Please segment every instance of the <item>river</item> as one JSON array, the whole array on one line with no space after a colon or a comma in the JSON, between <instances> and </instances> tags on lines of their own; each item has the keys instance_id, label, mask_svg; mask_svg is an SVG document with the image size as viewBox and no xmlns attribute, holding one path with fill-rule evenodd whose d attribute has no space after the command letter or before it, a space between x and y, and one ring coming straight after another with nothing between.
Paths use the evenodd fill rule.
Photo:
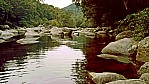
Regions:
<instances>
[{"instance_id":1,"label":"river","mask_svg":"<svg viewBox=\"0 0 149 84\"><path fill-rule=\"evenodd\" d=\"M75 84L77 80L77 77L75 77L77 72L77 70L75 70L77 66L76 63L81 63L81 61L85 59L85 55L81 49L82 47L83 49L84 39L78 41L77 43L78 37L72 38L64 38L62 39L58 37L56 37L44 36L39 39L40 43L36 44L26 45L21 45L14 42L8 43L7 43L0 45L1 49L0 50L0 84Z\"/></svg>"},{"instance_id":2,"label":"river","mask_svg":"<svg viewBox=\"0 0 149 84\"><path fill-rule=\"evenodd\" d=\"M92 84L92 81L87 77L87 73L86 70L99 72L108 71L117 72L127 76L128 74L132 76L130 77L132 78L136 76L136 72L135 72L133 67L130 67L129 63L128 66L120 63L116 63L112 61L107 60L99 59L96 55L101 53L101 49L106 45L100 39L96 40L89 37L81 36L77 36L69 38L65 38L46 36L44 36L39 39L40 42L36 44L24 45L18 44L15 42L10 43L6 43L0 46L0 84ZM107 65L111 65L112 67L116 65L117 68L114 69ZM107 70L106 66L109 67ZM104 69L102 68L104 65ZM122 68L124 67L125 69ZM128 70L129 72L126 71Z\"/></svg>"}]
</instances>

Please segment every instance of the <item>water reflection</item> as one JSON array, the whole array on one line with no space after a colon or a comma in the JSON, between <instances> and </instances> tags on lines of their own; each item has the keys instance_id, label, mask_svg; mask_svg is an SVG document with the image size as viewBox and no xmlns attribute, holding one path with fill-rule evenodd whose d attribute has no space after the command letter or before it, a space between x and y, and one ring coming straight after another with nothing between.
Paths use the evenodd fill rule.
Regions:
<instances>
[{"instance_id":1,"label":"water reflection","mask_svg":"<svg viewBox=\"0 0 149 84\"><path fill-rule=\"evenodd\" d=\"M94 83L89 77L88 72L85 67L85 66L87 63L86 59L81 60L83 59L77 59L75 63L73 64L72 65L72 72L73 80L74 80L76 84L94 84Z\"/></svg>"},{"instance_id":2,"label":"water reflection","mask_svg":"<svg viewBox=\"0 0 149 84\"><path fill-rule=\"evenodd\" d=\"M137 77L136 70L135 70L133 65L131 64L126 64L120 63L114 60L107 60L99 58L95 55L101 54L101 52L100 52L103 47L107 45L105 41L100 39L95 39L87 37L83 35L79 36L77 36L72 38L68 38L64 37L64 38L45 36L39 39L40 43L36 44L26 45L21 45L16 43L12 43L1 45L0 46L1 47L0 52L0 83L3 84L34 84L32 83L39 84L54 84L52 83L59 84L93 84L93 83L88 77L87 71L102 72L107 72L105 71L119 73L127 77L128 78L135 78Z\"/></svg>"},{"instance_id":3,"label":"water reflection","mask_svg":"<svg viewBox=\"0 0 149 84\"><path fill-rule=\"evenodd\" d=\"M57 41L58 39L53 39L50 37L45 36L40 39L40 43L36 44L28 45L22 45L15 43L10 43L13 44L6 48L4 46L1 50L0 57L1 57L0 73L0 83L3 84L34 84L32 83L39 84L54 84L52 83L59 84L72 84L75 82L71 79L74 78L70 75L72 74L71 69L71 64L75 63L75 59L84 59L84 56L81 50L79 49L74 49L64 45L59 44L65 39L60 39ZM2 45L5 46L7 45Z\"/></svg>"},{"instance_id":4,"label":"water reflection","mask_svg":"<svg viewBox=\"0 0 149 84\"><path fill-rule=\"evenodd\" d=\"M113 72L118 73L123 75L127 78L136 78L138 77L137 72L135 66L131 63L127 64L121 63L115 60L109 59L105 59L97 57L97 55L102 54L101 52L102 48L106 46L108 44L104 44L108 42L104 42L107 40L104 41L99 39L94 39L96 40L93 40L87 43L84 48L84 52L86 56L87 61L86 68L88 71L99 72Z\"/></svg>"}]
</instances>

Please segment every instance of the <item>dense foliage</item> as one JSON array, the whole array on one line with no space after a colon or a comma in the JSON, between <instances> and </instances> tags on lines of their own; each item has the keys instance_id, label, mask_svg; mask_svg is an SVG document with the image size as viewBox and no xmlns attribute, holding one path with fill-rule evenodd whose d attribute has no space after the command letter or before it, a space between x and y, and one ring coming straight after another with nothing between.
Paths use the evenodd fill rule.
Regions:
<instances>
[{"instance_id":1,"label":"dense foliage","mask_svg":"<svg viewBox=\"0 0 149 84\"><path fill-rule=\"evenodd\" d=\"M126 15L128 16L124 19L120 21L119 22L118 30L117 33L119 33L123 31L129 30L133 31L133 38L134 36L135 40L139 40L138 41L142 39L147 36L149 36L149 8L147 8L137 13L132 14L130 15Z\"/></svg>"},{"instance_id":2,"label":"dense foliage","mask_svg":"<svg viewBox=\"0 0 149 84\"><path fill-rule=\"evenodd\" d=\"M46 24L55 26L59 26L59 27L63 26L74 27L76 26L76 22L74 18L73 17L72 13L58 8L51 5L43 4L45 3L41 0L0 0L0 25L4 25L6 24L11 26L12 27L19 26L24 27L30 27L37 26L42 24Z\"/></svg>"},{"instance_id":3,"label":"dense foliage","mask_svg":"<svg viewBox=\"0 0 149 84\"><path fill-rule=\"evenodd\" d=\"M72 13L73 15L73 17L75 20L76 27L92 27L91 21L90 23L88 19L84 17L84 15L82 11L82 8L79 6L74 5L76 4L72 4L68 6L63 8L63 9Z\"/></svg>"},{"instance_id":4,"label":"dense foliage","mask_svg":"<svg viewBox=\"0 0 149 84\"><path fill-rule=\"evenodd\" d=\"M143 8L149 7L149 0L71 0L78 5L81 5L83 9L83 11L85 15L88 19L90 19L94 22L95 26L113 26L113 25L115 22L116 21L123 19L127 16L126 15L137 12L140 10L145 9Z\"/></svg>"}]
</instances>

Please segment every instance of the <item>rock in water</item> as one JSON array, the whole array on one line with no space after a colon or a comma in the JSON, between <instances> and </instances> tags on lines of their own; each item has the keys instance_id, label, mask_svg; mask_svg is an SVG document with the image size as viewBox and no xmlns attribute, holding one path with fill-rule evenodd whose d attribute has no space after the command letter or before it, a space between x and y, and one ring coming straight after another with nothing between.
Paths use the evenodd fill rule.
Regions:
<instances>
[{"instance_id":1,"label":"rock in water","mask_svg":"<svg viewBox=\"0 0 149 84\"><path fill-rule=\"evenodd\" d=\"M104 54L118 55L130 56L131 53L129 52L129 48L130 50L134 42L134 40L130 38L126 38L113 42L109 43L106 47L103 48L101 52Z\"/></svg>"},{"instance_id":2,"label":"rock in water","mask_svg":"<svg viewBox=\"0 0 149 84\"><path fill-rule=\"evenodd\" d=\"M97 55L98 57L106 59L110 59L115 60L119 62L126 63L131 63L131 59L129 57L125 56L118 56L107 54L100 54L102 55Z\"/></svg>"},{"instance_id":3,"label":"rock in water","mask_svg":"<svg viewBox=\"0 0 149 84\"><path fill-rule=\"evenodd\" d=\"M98 73L90 72L92 73L89 73L93 81L97 84L104 84L112 81L121 80L125 80L126 78L122 75L115 73L108 72Z\"/></svg>"},{"instance_id":4,"label":"rock in water","mask_svg":"<svg viewBox=\"0 0 149 84\"><path fill-rule=\"evenodd\" d=\"M105 84L146 84L145 81L138 79L130 79L126 80L119 80L108 83Z\"/></svg>"}]
</instances>

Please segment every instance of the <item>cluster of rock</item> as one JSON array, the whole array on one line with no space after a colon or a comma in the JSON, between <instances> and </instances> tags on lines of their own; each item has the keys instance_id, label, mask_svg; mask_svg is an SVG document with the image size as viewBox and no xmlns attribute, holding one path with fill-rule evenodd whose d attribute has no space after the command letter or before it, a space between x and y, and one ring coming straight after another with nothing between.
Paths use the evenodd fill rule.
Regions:
<instances>
[{"instance_id":1,"label":"cluster of rock","mask_svg":"<svg viewBox=\"0 0 149 84\"><path fill-rule=\"evenodd\" d=\"M12 29L7 25L0 25L0 43L9 42L14 41L14 39L17 39L21 37L21 35L22 37L25 32L20 33L22 32L20 31L19 31L16 29Z\"/></svg>"},{"instance_id":2,"label":"cluster of rock","mask_svg":"<svg viewBox=\"0 0 149 84\"><path fill-rule=\"evenodd\" d=\"M46 35L59 36L64 37L65 35L70 36L71 36L73 30L74 32L74 29L73 28L69 28L65 27L61 28L51 26L47 26L39 25L38 27L28 28L24 28L20 27L22 28L19 27L15 29L11 29L8 25L0 25L0 43L9 42L12 40L9 40L15 37L17 37L17 38L15 38L17 43L24 44L31 44L40 42L38 40L41 36ZM17 36L22 36L22 38L18 38L19 37Z\"/></svg>"},{"instance_id":3,"label":"cluster of rock","mask_svg":"<svg viewBox=\"0 0 149 84\"><path fill-rule=\"evenodd\" d=\"M115 60L121 63L128 64L126 63L131 63L135 66L137 66L137 62L145 63L140 67L140 68L141 69L137 70L139 77L139 79L127 79L121 75L116 73L94 73L90 72L89 74L90 74L93 81L97 84L149 84L149 36L145 38L139 42L135 41L132 37L132 35L131 31L124 31L116 36L116 41L114 42L109 43L109 44L101 50L102 54L96 56L100 57L99 58Z\"/></svg>"}]
</instances>

